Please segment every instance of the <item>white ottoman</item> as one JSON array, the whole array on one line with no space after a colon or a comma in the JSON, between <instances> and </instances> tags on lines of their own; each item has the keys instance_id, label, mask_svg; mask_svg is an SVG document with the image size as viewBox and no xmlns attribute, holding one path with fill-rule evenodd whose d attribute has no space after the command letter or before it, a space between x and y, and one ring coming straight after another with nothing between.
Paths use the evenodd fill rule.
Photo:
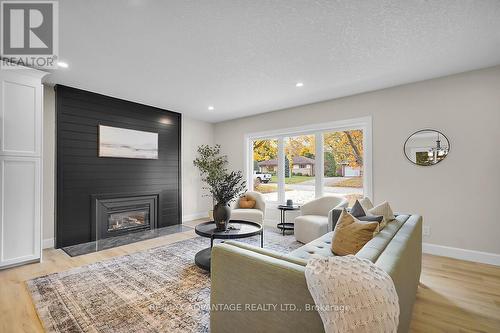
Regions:
<instances>
[{"instance_id":1,"label":"white ottoman","mask_svg":"<svg viewBox=\"0 0 500 333\"><path fill-rule=\"evenodd\" d=\"M320 237L328 232L328 217L319 215L307 215L303 216L295 217L294 224L294 232L296 240L302 243L308 243Z\"/></svg>"}]
</instances>

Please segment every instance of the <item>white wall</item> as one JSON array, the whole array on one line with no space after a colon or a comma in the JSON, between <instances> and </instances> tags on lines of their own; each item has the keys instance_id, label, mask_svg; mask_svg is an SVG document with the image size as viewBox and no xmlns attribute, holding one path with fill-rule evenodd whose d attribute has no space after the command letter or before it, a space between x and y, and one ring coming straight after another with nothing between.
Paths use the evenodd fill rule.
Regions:
<instances>
[{"instance_id":1,"label":"white wall","mask_svg":"<svg viewBox=\"0 0 500 333\"><path fill-rule=\"evenodd\" d=\"M183 221L204 217L208 215L208 210L211 209L211 202L208 198L202 197L201 188L202 186L198 171L194 167L192 162L196 154L197 147L202 144L213 144L213 124L188 118L183 116L182 121L182 169ZM55 95L53 87L49 86L45 86L44 93L44 138L43 147L44 151L43 162L43 236L44 248L53 247L55 218L54 211L55 184Z\"/></svg>"},{"instance_id":2,"label":"white wall","mask_svg":"<svg viewBox=\"0 0 500 333\"><path fill-rule=\"evenodd\" d=\"M373 115L373 162L374 200L377 203L387 199L396 211L422 214L424 218L424 224L431 227L431 235L424 238L424 242L453 247L500 254L500 222L497 207L500 199L500 99L500 66L387 89L343 98L215 124L215 142L222 144L223 151L228 155L232 169L243 170L244 158L244 134L248 133L358 117ZM408 162L403 153L403 143L411 133L424 128L434 128L442 131L451 141L451 150L447 159L433 167L418 167ZM291 93L302 93L298 90Z\"/></svg>"},{"instance_id":3,"label":"white wall","mask_svg":"<svg viewBox=\"0 0 500 333\"><path fill-rule=\"evenodd\" d=\"M183 209L183 221L195 219L208 216L208 211L212 205L211 199L203 196L202 185L198 169L194 167L193 162L197 154L197 147L203 144L214 145L214 125L206 122L200 121L183 116L182 121L182 187Z\"/></svg>"}]
</instances>

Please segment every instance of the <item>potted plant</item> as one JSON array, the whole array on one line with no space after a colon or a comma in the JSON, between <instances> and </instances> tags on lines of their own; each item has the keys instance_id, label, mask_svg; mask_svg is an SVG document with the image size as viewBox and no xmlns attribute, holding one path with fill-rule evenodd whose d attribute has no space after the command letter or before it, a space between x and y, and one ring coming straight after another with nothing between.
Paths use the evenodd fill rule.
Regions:
<instances>
[{"instance_id":1,"label":"potted plant","mask_svg":"<svg viewBox=\"0 0 500 333\"><path fill-rule=\"evenodd\" d=\"M192 162L200 171L202 179L207 186L203 188L210 193L214 202L213 218L219 230L226 230L231 214L231 209L229 205L231 201L238 197L246 191L246 183L243 179L241 171L227 171L227 156L220 154L220 144L213 147L206 145L198 146L198 157Z\"/></svg>"}]
</instances>

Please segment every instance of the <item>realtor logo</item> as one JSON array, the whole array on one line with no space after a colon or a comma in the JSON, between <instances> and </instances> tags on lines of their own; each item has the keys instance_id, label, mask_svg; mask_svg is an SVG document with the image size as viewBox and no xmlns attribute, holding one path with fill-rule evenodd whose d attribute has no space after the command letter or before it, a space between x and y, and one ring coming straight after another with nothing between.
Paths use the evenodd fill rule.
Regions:
<instances>
[{"instance_id":1,"label":"realtor logo","mask_svg":"<svg viewBox=\"0 0 500 333\"><path fill-rule=\"evenodd\" d=\"M2 68L17 68L13 65L19 65L40 68L57 68L58 40L58 3L54 1L1 1L1 54L2 60L1 64Z\"/></svg>"}]
</instances>

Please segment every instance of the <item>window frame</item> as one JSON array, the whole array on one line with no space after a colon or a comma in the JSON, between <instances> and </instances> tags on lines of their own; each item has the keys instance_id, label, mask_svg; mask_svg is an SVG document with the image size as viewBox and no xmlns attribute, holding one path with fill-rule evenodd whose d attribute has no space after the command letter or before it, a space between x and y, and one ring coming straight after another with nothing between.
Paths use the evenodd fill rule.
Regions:
<instances>
[{"instance_id":1,"label":"window frame","mask_svg":"<svg viewBox=\"0 0 500 333\"><path fill-rule=\"evenodd\" d=\"M277 188L278 194L278 201L266 201L267 203L276 205L285 202L284 173L284 158L285 150L284 139L291 136L310 135L315 135L315 163L314 167L315 177L315 198L323 196L324 168L324 146L323 133L351 130L363 130L363 191L363 195L373 200L373 176L372 172L373 168L372 151L372 116L366 116L364 117L349 119L317 124L311 124L297 127L285 128L245 134L244 143L244 174L248 185L253 189L253 141L269 139L272 140L278 140L278 158L277 173L278 184Z\"/></svg>"}]
</instances>

